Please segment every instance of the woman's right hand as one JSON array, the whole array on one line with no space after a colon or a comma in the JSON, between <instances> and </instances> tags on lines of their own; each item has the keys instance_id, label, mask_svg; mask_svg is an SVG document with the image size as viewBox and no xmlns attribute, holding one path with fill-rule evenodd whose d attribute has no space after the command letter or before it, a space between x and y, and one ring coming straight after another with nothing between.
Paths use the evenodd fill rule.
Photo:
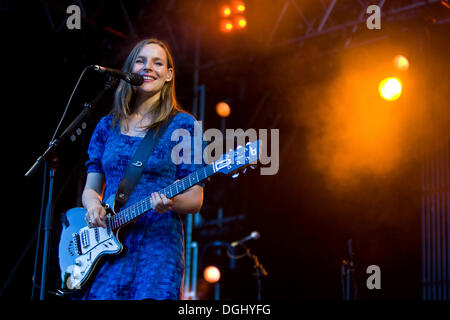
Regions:
<instances>
[{"instance_id":1,"label":"woman's right hand","mask_svg":"<svg viewBox=\"0 0 450 320\"><path fill-rule=\"evenodd\" d=\"M85 216L85 220L87 224L90 228L101 227L106 228L106 226L104 222L104 219L106 215L106 209L100 204L95 204L87 209L87 212Z\"/></svg>"},{"instance_id":2,"label":"woman's right hand","mask_svg":"<svg viewBox=\"0 0 450 320\"><path fill-rule=\"evenodd\" d=\"M105 222L103 222L106 215L106 211L101 202L102 197L101 196L104 186L104 175L100 173L92 172L87 174L86 184L82 194L82 202L84 207L87 211L85 216L85 220L87 225L92 228L97 227L102 227L106 228Z\"/></svg>"}]
</instances>

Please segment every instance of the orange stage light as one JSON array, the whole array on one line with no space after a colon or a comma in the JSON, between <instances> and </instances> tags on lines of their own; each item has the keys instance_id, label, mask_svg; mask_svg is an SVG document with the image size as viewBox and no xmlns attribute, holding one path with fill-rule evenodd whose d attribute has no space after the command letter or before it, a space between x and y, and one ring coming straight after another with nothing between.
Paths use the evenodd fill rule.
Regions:
<instances>
[{"instance_id":1,"label":"orange stage light","mask_svg":"<svg viewBox=\"0 0 450 320\"><path fill-rule=\"evenodd\" d=\"M404 71L408 69L409 67L409 62L407 58L405 56L401 55L397 55L394 59L394 64L398 70Z\"/></svg>"},{"instance_id":2,"label":"orange stage light","mask_svg":"<svg viewBox=\"0 0 450 320\"><path fill-rule=\"evenodd\" d=\"M220 32L230 32L236 29L243 29L247 27L247 21L244 15L246 10L245 2L241 1L233 1L228 4L225 4L220 7L220 15L222 18L220 22Z\"/></svg>"},{"instance_id":3,"label":"orange stage light","mask_svg":"<svg viewBox=\"0 0 450 320\"><path fill-rule=\"evenodd\" d=\"M223 32L228 32L232 31L234 27L232 22L231 21L226 19L222 19L220 22L220 31Z\"/></svg>"},{"instance_id":4,"label":"orange stage light","mask_svg":"<svg viewBox=\"0 0 450 320\"><path fill-rule=\"evenodd\" d=\"M236 18L238 27L241 28L245 28L247 24L247 22L245 18L241 16L240 16Z\"/></svg>"},{"instance_id":5,"label":"orange stage light","mask_svg":"<svg viewBox=\"0 0 450 320\"><path fill-rule=\"evenodd\" d=\"M401 82L398 78L394 77L390 77L385 79L380 82L379 87L379 91L382 98L386 100L391 101L398 99L400 97L402 90L402 86Z\"/></svg>"},{"instance_id":6,"label":"orange stage light","mask_svg":"<svg viewBox=\"0 0 450 320\"><path fill-rule=\"evenodd\" d=\"M236 11L241 13L245 11L246 8L244 3L240 1L235 1L234 8L235 6Z\"/></svg>"},{"instance_id":7,"label":"orange stage light","mask_svg":"<svg viewBox=\"0 0 450 320\"><path fill-rule=\"evenodd\" d=\"M230 7L228 6L223 6L221 9L221 15L225 17L229 17L230 16L232 12Z\"/></svg>"},{"instance_id":8,"label":"orange stage light","mask_svg":"<svg viewBox=\"0 0 450 320\"><path fill-rule=\"evenodd\" d=\"M216 104L216 112L220 117L224 118L229 116L231 112L231 108L230 107L227 103L222 101Z\"/></svg>"},{"instance_id":9,"label":"orange stage light","mask_svg":"<svg viewBox=\"0 0 450 320\"><path fill-rule=\"evenodd\" d=\"M209 282L210 283L215 283L219 281L221 276L220 270L215 266L211 265L204 269L204 273L203 274L205 281Z\"/></svg>"}]
</instances>

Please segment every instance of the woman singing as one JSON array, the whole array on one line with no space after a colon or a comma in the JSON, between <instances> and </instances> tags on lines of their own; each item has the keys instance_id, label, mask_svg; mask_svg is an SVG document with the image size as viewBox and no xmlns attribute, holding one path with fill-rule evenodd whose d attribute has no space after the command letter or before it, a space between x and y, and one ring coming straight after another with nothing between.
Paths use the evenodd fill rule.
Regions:
<instances>
[{"instance_id":1,"label":"woman singing","mask_svg":"<svg viewBox=\"0 0 450 320\"><path fill-rule=\"evenodd\" d=\"M125 253L108 259L101 267L93 282L81 294L82 299L180 299L181 287L184 271L184 244L183 227L180 215L198 212L203 204L203 186L196 185L171 199L156 192L198 169L199 165L183 163L175 164L171 159L171 150L178 142L171 140L172 131L181 128L187 130L194 136L195 119L190 115L182 111L177 104L174 85L175 75L173 60L167 46L159 40L149 39L140 42L132 49L124 64L123 71L137 73L145 77L142 85L134 87L122 80L116 90L113 109L111 113L100 120L93 133L88 149L87 178L82 197L83 205L87 211L85 219L90 227L105 227L104 219L106 212L101 199L106 199L115 194L122 176L136 149L148 130L157 129L168 119L174 117L150 156L143 173L123 208L151 195L152 206L154 209L143 215L121 233L121 241L127 249Z\"/></svg>"}]
</instances>

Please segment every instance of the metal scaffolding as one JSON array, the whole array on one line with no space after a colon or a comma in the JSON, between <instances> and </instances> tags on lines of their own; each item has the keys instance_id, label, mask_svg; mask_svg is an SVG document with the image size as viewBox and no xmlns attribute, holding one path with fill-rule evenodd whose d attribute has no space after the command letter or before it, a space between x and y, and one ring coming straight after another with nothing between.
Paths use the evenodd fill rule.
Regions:
<instances>
[{"instance_id":1,"label":"metal scaffolding","mask_svg":"<svg viewBox=\"0 0 450 320\"><path fill-rule=\"evenodd\" d=\"M297 2L297 0L286 0L283 5L267 40L267 45L271 45L275 36L283 38L280 45L297 43L303 46L306 40L320 37L326 35L330 35L338 30L340 35L345 38L345 47L349 47L351 42L352 36L359 29L365 28L366 21L368 17L367 9L374 1L360 0L323 0L317 1L317 5L306 8L302 8ZM381 20L394 21L402 15L402 19L407 15L414 17L418 10L425 8L432 10L443 10L443 15L434 23L446 23L450 22L449 12L445 12L448 8L438 0L428 0L390 1L380 0L377 4L381 11ZM286 17L286 14L290 9L296 13L298 21L297 36L286 38L281 33L277 32Z\"/></svg>"}]
</instances>

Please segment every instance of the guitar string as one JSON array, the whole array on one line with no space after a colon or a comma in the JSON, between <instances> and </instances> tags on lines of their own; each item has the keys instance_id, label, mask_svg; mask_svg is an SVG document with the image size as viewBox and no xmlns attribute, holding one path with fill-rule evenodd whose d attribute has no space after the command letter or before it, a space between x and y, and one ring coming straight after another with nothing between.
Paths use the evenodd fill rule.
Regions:
<instances>
[{"instance_id":1,"label":"guitar string","mask_svg":"<svg viewBox=\"0 0 450 320\"><path fill-rule=\"evenodd\" d=\"M198 183L205 179L209 176L214 173L214 171L211 164L210 164L192 173L180 180L159 191L170 198L176 195ZM112 222L112 229L116 229L126 223L132 220L138 216L152 209L150 200L150 196L121 211L115 215L111 216ZM199 172L200 172L203 171L204 178L199 179ZM194 182L190 182L192 178ZM175 187L176 191L172 189ZM179 191L179 185L181 192ZM211 170L206 170L209 168Z\"/></svg>"}]
</instances>

